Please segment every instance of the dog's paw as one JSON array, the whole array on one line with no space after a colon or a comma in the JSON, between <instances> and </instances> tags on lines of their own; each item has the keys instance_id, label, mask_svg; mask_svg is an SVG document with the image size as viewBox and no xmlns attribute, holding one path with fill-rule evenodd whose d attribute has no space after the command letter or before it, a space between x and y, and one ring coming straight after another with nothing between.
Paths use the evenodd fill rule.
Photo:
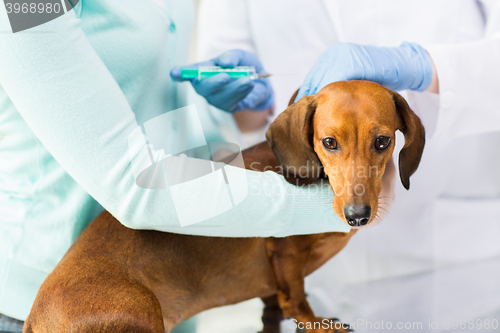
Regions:
<instances>
[{"instance_id":1,"label":"dog's paw","mask_svg":"<svg viewBox=\"0 0 500 333\"><path fill-rule=\"evenodd\" d=\"M337 318L331 318L329 321L334 323L332 329L333 327L333 333L346 333L353 332L355 331L351 329L349 324L345 323L341 323L339 319Z\"/></svg>"}]
</instances>

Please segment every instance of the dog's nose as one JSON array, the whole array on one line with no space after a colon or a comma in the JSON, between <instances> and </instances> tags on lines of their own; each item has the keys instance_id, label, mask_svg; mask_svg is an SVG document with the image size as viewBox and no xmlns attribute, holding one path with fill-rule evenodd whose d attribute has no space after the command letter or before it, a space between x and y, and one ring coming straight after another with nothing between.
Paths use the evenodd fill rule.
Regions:
<instances>
[{"instance_id":1,"label":"dog's nose","mask_svg":"<svg viewBox=\"0 0 500 333\"><path fill-rule=\"evenodd\" d=\"M371 206L360 206L350 205L345 207L344 212L347 221L350 226L363 226L367 224L370 218L371 214Z\"/></svg>"}]
</instances>

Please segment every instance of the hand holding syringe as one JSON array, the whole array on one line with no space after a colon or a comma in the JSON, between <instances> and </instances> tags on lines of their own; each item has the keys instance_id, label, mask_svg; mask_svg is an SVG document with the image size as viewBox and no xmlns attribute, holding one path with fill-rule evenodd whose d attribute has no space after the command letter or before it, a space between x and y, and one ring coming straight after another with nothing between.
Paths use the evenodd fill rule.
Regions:
<instances>
[{"instance_id":1,"label":"hand holding syringe","mask_svg":"<svg viewBox=\"0 0 500 333\"><path fill-rule=\"evenodd\" d=\"M246 110L261 111L266 110L272 107L274 103L274 97L273 90L263 67L256 55L252 53L241 50L231 50L211 60L180 67L173 67L170 73L173 80L178 82L185 81L190 81L195 91L206 99L208 103L220 109L230 112L234 112Z\"/></svg>"}]
</instances>

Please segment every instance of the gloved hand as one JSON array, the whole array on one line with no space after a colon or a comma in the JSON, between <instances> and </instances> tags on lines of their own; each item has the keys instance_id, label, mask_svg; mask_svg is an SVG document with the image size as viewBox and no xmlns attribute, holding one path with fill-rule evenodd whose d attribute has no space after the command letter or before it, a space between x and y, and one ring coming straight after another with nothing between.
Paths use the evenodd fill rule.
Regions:
<instances>
[{"instance_id":1,"label":"gloved hand","mask_svg":"<svg viewBox=\"0 0 500 333\"><path fill-rule=\"evenodd\" d=\"M370 45L363 45L347 43L334 43L317 60L306 77L297 96L296 101L305 96L313 95L330 83L343 80L368 80L376 82L391 90L403 90L408 89L420 91L426 90L431 85L433 69L432 62L426 51L419 44L405 42L398 47L381 47Z\"/></svg>"},{"instance_id":2,"label":"gloved hand","mask_svg":"<svg viewBox=\"0 0 500 333\"><path fill-rule=\"evenodd\" d=\"M198 94L206 98L209 103L220 109L230 112L235 112L245 110L261 111L270 108L274 102L274 95L269 80L265 78L253 80L247 77L242 78L232 81L227 73L222 73L202 80L196 79L190 79L192 85ZM185 67L191 68L195 68L199 66L219 66L223 68L232 68L238 66L254 66L258 74L264 72L263 67L256 55L242 50L231 50L212 60L205 62L193 64ZM173 80L177 81L181 81L180 74L180 67L174 67L170 74Z\"/></svg>"}]
</instances>

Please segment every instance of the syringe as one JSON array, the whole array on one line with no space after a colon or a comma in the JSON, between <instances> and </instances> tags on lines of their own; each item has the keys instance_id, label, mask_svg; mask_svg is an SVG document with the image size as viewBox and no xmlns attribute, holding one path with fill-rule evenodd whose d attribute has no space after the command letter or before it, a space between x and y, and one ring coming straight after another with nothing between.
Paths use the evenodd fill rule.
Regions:
<instances>
[{"instance_id":1,"label":"syringe","mask_svg":"<svg viewBox=\"0 0 500 333\"><path fill-rule=\"evenodd\" d=\"M254 66L239 66L232 68L222 68L218 66L200 66L197 68L189 68L181 67L181 80L193 79L197 78L201 80L221 73L227 73L231 79L236 79L244 77L249 77L250 79L254 79L263 78L271 76L271 74L265 73L257 73Z\"/></svg>"}]
</instances>

